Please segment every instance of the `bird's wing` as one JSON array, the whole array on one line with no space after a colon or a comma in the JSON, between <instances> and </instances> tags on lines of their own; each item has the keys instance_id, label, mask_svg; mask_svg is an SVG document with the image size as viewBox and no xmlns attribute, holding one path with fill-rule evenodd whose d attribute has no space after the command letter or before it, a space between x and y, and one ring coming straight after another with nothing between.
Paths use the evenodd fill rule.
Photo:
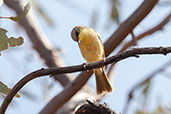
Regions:
<instances>
[{"instance_id":1,"label":"bird's wing","mask_svg":"<svg viewBox=\"0 0 171 114\"><path fill-rule=\"evenodd\" d=\"M105 53L103 44L101 39L98 33L97 34L98 38L100 42L103 49L101 50L103 50L103 54L102 57L104 58L105 57Z\"/></svg>"}]
</instances>

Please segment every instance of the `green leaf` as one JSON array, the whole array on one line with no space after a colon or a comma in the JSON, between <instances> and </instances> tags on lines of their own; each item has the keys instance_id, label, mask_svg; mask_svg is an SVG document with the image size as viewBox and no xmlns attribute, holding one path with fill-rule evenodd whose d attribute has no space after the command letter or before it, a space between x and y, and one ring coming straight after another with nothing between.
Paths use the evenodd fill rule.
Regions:
<instances>
[{"instance_id":1,"label":"green leaf","mask_svg":"<svg viewBox=\"0 0 171 114\"><path fill-rule=\"evenodd\" d=\"M145 96L147 96L151 86L150 80L149 80L145 82L143 91L142 91Z\"/></svg>"},{"instance_id":2,"label":"green leaf","mask_svg":"<svg viewBox=\"0 0 171 114\"><path fill-rule=\"evenodd\" d=\"M8 94L9 93L11 89L6 86L8 85L6 85L2 82L0 80L0 92L6 94ZM20 96L21 95L17 93L15 96L15 97L19 98Z\"/></svg>"},{"instance_id":3,"label":"green leaf","mask_svg":"<svg viewBox=\"0 0 171 114\"><path fill-rule=\"evenodd\" d=\"M8 18L12 20L15 21L19 21L26 16L29 11L31 6L29 1L26 6L25 5L24 9L19 16L13 17Z\"/></svg>"},{"instance_id":4,"label":"green leaf","mask_svg":"<svg viewBox=\"0 0 171 114\"><path fill-rule=\"evenodd\" d=\"M18 46L20 46L23 42L23 38L22 37L16 38L13 37L9 38L8 42L11 47Z\"/></svg>"},{"instance_id":5,"label":"green leaf","mask_svg":"<svg viewBox=\"0 0 171 114\"><path fill-rule=\"evenodd\" d=\"M111 0L111 3L112 7L110 15L111 19L119 24L119 12L118 9L119 11L118 7L120 6L120 2L117 0Z\"/></svg>"},{"instance_id":6,"label":"green leaf","mask_svg":"<svg viewBox=\"0 0 171 114\"><path fill-rule=\"evenodd\" d=\"M0 54L1 56L1 51L7 49L8 49L9 46L13 47L16 46L21 46L19 45L23 44L23 42L24 42L22 37L16 38L12 37L8 38L6 34L7 32L7 30L0 28Z\"/></svg>"},{"instance_id":7,"label":"green leaf","mask_svg":"<svg viewBox=\"0 0 171 114\"><path fill-rule=\"evenodd\" d=\"M111 18L114 20L118 23L119 23L119 17L118 10L116 6L117 5L113 5L111 14Z\"/></svg>"},{"instance_id":8,"label":"green leaf","mask_svg":"<svg viewBox=\"0 0 171 114\"><path fill-rule=\"evenodd\" d=\"M115 22L119 23L119 15L117 5L114 1L112 8L111 15L112 20L117 21Z\"/></svg>"}]
</instances>

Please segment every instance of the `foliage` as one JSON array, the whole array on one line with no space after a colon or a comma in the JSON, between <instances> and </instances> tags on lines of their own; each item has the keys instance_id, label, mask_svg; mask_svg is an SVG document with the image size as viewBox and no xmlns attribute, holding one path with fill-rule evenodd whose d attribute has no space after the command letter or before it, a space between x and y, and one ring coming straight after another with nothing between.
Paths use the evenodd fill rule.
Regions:
<instances>
[{"instance_id":1,"label":"foliage","mask_svg":"<svg viewBox=\"0 0 171 114\"><path fill-rule=\"evenodd\" d=\"M6 30L2 28L0 28L0 54L1 56L1 51L9 48L8 47L8 46L12 47L19 46L22 44L23 44L24 41L22 37L16 38L12 37L8 38L6 34L7 30ZM26 16L28 12L30 9L30 3L28 2L24 8L24 9L19 16L13 17L0 17L1 18L10 19L14 21L19 21Z\"/></svg>"},{"instance_id":2,"label":"foliage","mask_svg":"<svg viewBox=\"0 0 171 114\"><path fill-rule=\"evenodd\" d=\"M0 92L6 94L8 94L11 89L6 86L8 85L6 85L2 82L0 80ZM15 96L15 97L19 98L20 96L21 95L17 93Z\"/></svg>"},{"instance_id":3,"label":"foliage","mask_svg":"<svg viewBox=\"0 0 171 114\"><path fill-rule=\"evenodd\" d=\"M26 16L29 11L31 6L30 5L29 1L26 6L25 5L24 9L19 16L13 17L8 18L14 21L19 21Z\"/></svg>"},{"instance_id":4,"label":"foliage","mask_svg":"<svg viewBox=\"0 0 171 114\"><path fill-rule=\"evenodd\" d=\"M19 46L23 44L24 40L22 37L14 38L16 37L8 37L6 34L8 31L2 28L0 28L0 54L1 56L1 51L7 49L8 49L9 45L11 47ZM10 19L14 21L19 21L26 16L28 12L30 9L30 3L26 3L28 4L24 7L24 9L20 15L15 17L0 17L1 18ZM0 92L6 94L8 94L11 89L7 87L4 83L0 81ZM19 98L21 96L17 93L15 96ZM0 1L3 2L2 0Z\"/></svg>"},{"instance_id":5,"label":"foliage","mask_svg":"<svg viewBox=\"0 0 171 114\"><path fill-rule=\"evenodd\" d=\"M112 4L111 17L112 20L117 22L118 24L119 22L119 11L118 13L119 1L117 0L112 0L112 3L110 4Z\"/></svg>"},{"instance_id":6,"label":"foliage","mask_svg":"<svg viewBox=\"0 0 171 114\"><path fill-rule=\"evenodd\" d=\"M24 41L22 37L17 38L11 37L9 38L6 34L7 31L4 29L0 28L0 52L3 50L8 49L9 45L10 47L21 46L19 45L23 44ZM1 56L1 52L0 54Z\"/></svg>"}]
</instances>

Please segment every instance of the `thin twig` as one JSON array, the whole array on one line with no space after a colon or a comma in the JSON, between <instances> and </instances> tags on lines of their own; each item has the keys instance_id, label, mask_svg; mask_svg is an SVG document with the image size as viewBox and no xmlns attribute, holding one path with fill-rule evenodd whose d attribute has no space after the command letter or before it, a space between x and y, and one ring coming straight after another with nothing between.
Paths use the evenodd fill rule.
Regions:
<instances>
[{"instance_id":1,"label":"thin twig","mask_svg":"<svg viewBox=\"0 0 171 114\"><path fill-rule=\"evenodd\" d=\"M135 11L132 15L127 18L119 27L111 36L104 44L105 54L107 56L118 47L121 43L132 30L147 16L156 4L157 4L158 0L145 0ZM60 100L58 98L59 94L54 97L45 107L41 112L42 114L46 114L51 112L55 113L55 111L59 108L54 106L56 106L62 105L75 95L84 85L92 74L92 72L84 72L78 75L78 76L83 78L78 78L78 77L70 84L70 88L72 88L72 85L77 85L73 93L73 89L68 89L69 87L64 89L61 93L64 93L62 97L59 98L64 99L66 99L62 101L64 102L54 102L52 101L56 101ZM66 91L68 92L65 92ZM65 95L66 94L68 95ZM68 98L65 98L66 97Z\"/></svg>"},{"instance_id":2,"label":"thin twig","mask_svg":"<svg viewBox=\"0 0 171 114\"><path fill-rule=\"evenodd\" d=\"M152 72L148 77L149 78L147 78L134 86L129 93L127 101L124 107L123 114L126 114L128 110L128 108L130 105L131 99L132 101L134 91L138 88L142 86L144 84L149 81L156 76L158 76L156 75L162 72L171 65L171 60L168 61L159 68Z\"/></svg>"},{"instance_id":3,"label":"thin twig","mask_svg":"<svg viewBox=\"0 0 171 114\"><path fill-rule=\"evenodd\" d=\"M62 59L57 55L59 55L57 51L56 50L52 50L53 48L44 32L42 30L38 23L34 14L31 10L28 15L19 22L20 26L24 29L29 37L29 38L33 45L33 47L38 53L40 57L44 60L45 64L49 67L59 67L63 66L63 63ZM4 2L7 6L15 11L18 15L22 12L23 8L21 4L21 1L17 0L4 0ZM70 79L65 75L62 75L58 76L54 76L55 80L58 80L60 82L62 86L66 86L70 81Z\"/></svg>"},{"instance_id":4,"label":"thin twig","mask_svg":"<svg viewBox=\"0 0 171 114\"><path fill-rule=\"evenodd\" d=\"M137 46L137 43L135 35L133 31L131 31L131 34L134 47L136 44Z\"/></svg>"},{"instance_id":5,"label":"thin twig","mask_svg":"<svg viewBox=\"0 0 171 114\"><path fill-rule=\"evenodd\" d=\"M169 21L171 17L171 13L167 15L160 23L146 31L142 33L136 37L135 36L135 41L140 41L140 40L145 38L145 37L154 33L158 31L163 29L163 28ZM118 53L120 53L124 51L133 45L134 45L134 41L132 40L130 41L123 46ZM111 75L114 68L115 64L111 64L111 65L108 71L108 74Z\"/></svg>"},{"instance_id":6,"label":"thin twig","mask_svg":"<svg viewBox=\"0 0 171 114\"><path fill-rule=\"evenodd\" d=\"M168 23L171 18L171 13L169 13L160 23L146 31L142 33L136 37L135 38L136 41L138 41L149 35L150 35L158 31L163 29L164 26ZM119 52L123 52L124 51L134 44L134 41L131 40L131 41L127 43L123 46Z\"/></svg>"},{"instance_id":7,"label":"thin twig","mask_svg":"<svg viewBox=\"0 0 171 114\"><path fill-rule=\"evenodd\" d=\"M105 54L108 55L115 49L117 48L115 47L119 47L118 46L135 27L147 16L156 4L157 4L158 0L144 0L144 1L136 10L129 18L128 16L128 19L123 22L119 27L113 34L105 43L104 45L105 49ZM106 47L111 47L107 49Z\"/></svg>"},{"instance_id":8,"label":"thin twig","mask_svg":"<svg viewBox=\"0 0 171 114\"><path fill-rule=\"evenodd\" d=\"M106 61L102 60L97 62L95 62L88 64L87 64L86 68L83 64L74 66L66 67L55 68L45 69L41 69L33 72L27 75L17 83L9 93L5 99L4 100L1 106L0 110L0 114L4 114L9 104L15 95L25 84L34 79L43 76L48 75L52 75L68 73L76 72L81 71L90 70L94 68L98 68L112 63L115 62L115 63L122 60L127 58L130 57L139 57L139 55L144 54L161 54L166 55L169 53L171 53L171 47L149 47L147 48L137 48L130 50L124 52L107 58ZM61 101L66 101L56 105L55 104L56 109L59 109L65 102L70 99L68 96L67 89L64 89L64 94L62 91L58 96L65 95L65 99L61 99ZM77 92L77 91L78 90L74 91ZM73 84L72 82L71 84ZM73 89L75 89L74 87ZM65 93L66 91L66 95ZM53 110L55 111L57 110ZM70 89L70 86L69 87Z\"/></svg>"}]
</instances>

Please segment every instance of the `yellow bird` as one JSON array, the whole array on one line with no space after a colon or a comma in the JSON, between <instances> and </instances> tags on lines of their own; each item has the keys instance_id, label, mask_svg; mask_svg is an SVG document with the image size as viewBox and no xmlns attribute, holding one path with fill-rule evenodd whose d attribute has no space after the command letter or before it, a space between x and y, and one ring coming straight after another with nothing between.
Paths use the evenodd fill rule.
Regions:
<instances>
[{"instance_id":1,"label":"yellow bird","mask_svg":"<svg viewBox=\"0 0 171 114\"><path fill-rule=\"evenodd\" d=\"M101 40L100 37L96 31L92 29L85 26L77 26L74 28L73 29L71 33L71 36L74 41L78 42L79 47L81 51L82 55L88 63L98 61L104 59L105 59L105 54L103 45ZM99 95L105 92L112 92L113 89L111 84L105 72L105 71L104 67L100 67L102 68L94 69L92 70L95 72L96 82L96 90L98 95Z\"/></svg>"}]
</instances>

